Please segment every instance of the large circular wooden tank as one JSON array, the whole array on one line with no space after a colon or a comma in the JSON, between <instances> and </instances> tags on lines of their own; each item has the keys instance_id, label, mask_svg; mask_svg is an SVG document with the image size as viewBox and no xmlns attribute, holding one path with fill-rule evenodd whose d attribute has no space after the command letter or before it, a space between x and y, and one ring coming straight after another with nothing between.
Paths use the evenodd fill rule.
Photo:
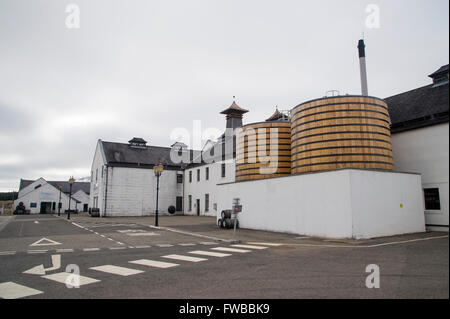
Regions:
<instances>
[{"instance_id":1,"label":"large circular wooden tank","mask_svg":"<svg viewBox=\"0 0 450 319\"><path fill-rule=\"evenodd\" d=\"M253 180L290 175L291 171L291 126L289 122L262 122L247 125L242 127L242 131L237 133L236 165L235 180L240 181Z\"/></svg>"},{"instance_id":2,"label":"large circular wooden tank","mask_svg":"<svg viewBox=\"0 0 450 319\"><path fill-rule=\"evenodd\" d=\"M337 97L322 98L303 103L294 108L291 113L291 143L292 174L348 168L387 170L393 170L393 161L390 131L390 124L387 105L383 100L374 97L360 96L335 96Z\"/></svg>"}]
</instances>

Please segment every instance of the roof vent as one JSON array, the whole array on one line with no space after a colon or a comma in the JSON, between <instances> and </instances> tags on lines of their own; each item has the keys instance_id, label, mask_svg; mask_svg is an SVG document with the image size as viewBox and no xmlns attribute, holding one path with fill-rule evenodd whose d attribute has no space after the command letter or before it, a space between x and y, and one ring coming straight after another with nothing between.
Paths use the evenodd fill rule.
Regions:
<instances>
[{"instance_id":1,"label":"roof vent","mask_svg":"<svg viewBox=\"0 0 450 319\"><path fill-rule=\"evenodd\" d=\"M134 138L127 142L129 143L131 147L138 148L146 148L147 141L141 138L133 137Z\"/></svg>"},{"instance_id":2,"label":"roof vent","mask_svg":"<svg viewBox=\"0 0 450 319\"><path fill-rule=\"evenodd\" d=\"M435 87L447 84L448 82L449 84L449 66L448 64L443 66L440 69L429 75L429 77L433 79L433 87Z\"/></svg>"}]
</instances>

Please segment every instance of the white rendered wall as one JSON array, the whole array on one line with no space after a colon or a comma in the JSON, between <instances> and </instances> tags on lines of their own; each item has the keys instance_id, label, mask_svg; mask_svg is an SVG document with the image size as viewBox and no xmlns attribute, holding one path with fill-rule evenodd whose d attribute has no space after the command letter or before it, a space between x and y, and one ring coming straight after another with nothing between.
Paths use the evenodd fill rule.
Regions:
<instances>
[{"instance_id":1,"label":"white rendered wall","mask_svg":"<svg viewBox=\"0 0 450 319\"><path fill-rule=\"evenodd\" d=\"M218 219L222 210L231 208L233 198L240 198L243 209L239 216L240 226L244 228L292 233L302 235L335 238L365 238L406 233L419 232L424 230L423 207L423 198L417 195L421 192L419 175L356 170L341 170L337 171L306 174L262 180L218 185ZM404 204L404 210L399 211L400 204Z\"/></svg>"},{"instance_id":2,"label":"white rendered wall","mask_svg":"<svg viewBox=\"0 0 450 319\"><path fill-rule=\"evenodd\" d=\"M392 142L395 171L416 172L422 174L422 188L439 188L439 192L441 203L441 210L437 211L425 211L426 224L431 225L444 225L448 227L449 223L449 123L440 124L393 134L392 135Z\"/></svg>"},{"instance_id":3,"label":"white rendered wall","mask_svg":"<svg viewBox=\"0 0 450 319\"><path fill-rule=\"evenodd\" d=\"M196 203L198 198L200 201L200 216L217 216L217 210L213 210L218 201L218 194L219 190L217 184L234 182L235 178L235 164L234 160L228 160L215 163L202 165L185 170L184 182L185 184L184 213L186 215L197 215L197 210ZM209 211L205 211L205 194L209 194ZM225 177L221 177L221 169L222 163L225 163ZM188 206L189 195L192 195L192 208L189 212L189 204ZM206 168L209 168L209 180L206 180ZM200 181L197 181L197 170L200 169ZM192 182L189 182L189 172L192 171Z\"/></svg>"},{"instance_id":4,"label":"white rendered wall","mask_svg":"<svg viewBox=\"0 0 450 319\"><path fill-rule=\"evenodd\" d=\"M104 207L104 203L103 201L105 192L106 170L105 163L106 165L106 160L104 157L102 148L100 139L97 143L93 161L91 168L91 177L90 196L89 207L94 208L100 208L100 214L103 215ZM97 204L94 203L94 198L97 198ZM103 171L103 178L102 175L102 169Z\"/></svg>"},{"instance_id":5,"label":"white rendered wall","mask_svg":"<svg viewBox=\"0 0 450 319\"><path fill-rule=\"evenodd\" d=\"M154 215L156 208L156 179L153 169L130 168L122 167L110 167L108 170L108 177L106 207L106 216L143 216ZM176 207L176 196L182 196L182 184L177 184L177 171L171 170L164 170L159 181L160 185L159 194L159 214L168 214L168 207L172 205Z\"/></svg>"}]
</instances>

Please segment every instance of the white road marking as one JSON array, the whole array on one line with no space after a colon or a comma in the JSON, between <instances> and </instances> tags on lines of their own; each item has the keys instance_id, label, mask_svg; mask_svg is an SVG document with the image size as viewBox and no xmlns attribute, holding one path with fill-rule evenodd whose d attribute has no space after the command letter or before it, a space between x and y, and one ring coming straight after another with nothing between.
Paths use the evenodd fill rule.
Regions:
<instances>
[{"instance_id":1,"label":"white road marking","mask_svg":"<svg viewBox=\"0 0 450 319\"><path fill-rule=\"evenodd\" d=\"M111 247L108 249L113 250L119 250L128 249L125 247Z\"/></svg>"},{"instance_id":2,"label":"white road marking","mask_svg":"<svg viewBox=\"0 0 450 319\"><path fill-rule=\"evenodd\" d=\"M74 252L74 249L58 249L55 251L60 253L63 252Z\"/></svg>"},{"instance_id":3,"label":"white road marking","mask_svg":"<svg viewBox=\"0 0 450 319\"><path fill-rule=\"evenodd\" d=\"M179 264L164 262L152 260L145 259L141 259L141 260L130 261L130 263L147 266L151 267L162 268L169 268L177 266L179 266Z\"/></svg>"},{"instance_id":4,"label":"white road marking","mask_svg":"<svg viewBox=\"0 0 450 319\"><path fill-rule=\"evenodd\" d=\"M69 276L73 275L75 274L64 272L59 272L61 273L57 273L49 275L42 276L42 278L43 278L55 281L64 284L66 284L66 280L67 280ZM100 282L100 280L95 279L79 275L79 282L80 286L81 286L97 282Z\"/></svg>"},{"instance_id":5,"label":"white road marking","mask_svg":"<svg viewBox=\"0 0 450 319\"><path fill-rule=\"evenodd\" d=\"M170 244L158 244L155 246L162 247L171 247L174 245Z\"/></svg>"},{"instance_id":6,"label":"white road marking","mask_svg":"<svg viewBox=\"0 0 450 319\"><path fill-rule=\"evenodd\" d=\"M250 252L250 250L239 249L226 247L213 247L215 248L210 248L213 250L229 252L246 253Z\"/></svg>"},{"instance_id":7,"label":"white road marking","mask_svg":"<svg viewBox=\"0 0 450 319\"><path fill-rule=\"evenodd\" d=\"M101 249L99 248L84 248L83 251L98 251Z\"/></svg>"},{"instance_id":8,"label":"white road marking","mask_svg":"<svg viewBox=\"0 0 450 319\"><path fill-rule=\"evenodd\" d=\"M113 274L123 276L129 276L145 272L143 271L129 268L116 266L112 265L102 265L104 266L90 267L90 269Z\"/></svg>"},{"instance_id":9,"label":"white road marking","mask_svg":"<svg viewBox=\"0 0 450 319\"><path fill-rule=\"evenodd\" d=\"M15 251L3 251L5 252L0 252L0 255L13 255L17 252Z\"/></svg>"},{"instance_id":10,"label":"white road marking","mask_svg":"<svg viewBox=\"0 0 450 319\"><path fill-rule=\"evenodd\" d=\"M102 234L100 234L100 236L106 238L106 236Z\"/></svg>"},{"instance_id":11,"label":"white road marking","mask_svg":"<svg viewBox=\"0 0 450 319\"><path fill-rule=\"evenodd\" d=\"M44 237L37 241L29 245L32 246L41 246L56 245L60 245L61 243L48 239Z\"/></svg>"},{"instance_id":12,"label":"white road marking","mask_svg":"<svg viewBox=\"0 0 450 319\"><path fill-rule=\"evenodd\" d=\"M80 228L85 229L84 227L76 223L72 222L73 225Z\"/></svg>"},{"instance_id":13,"label":"white road marking","mask_svg":"<svg viewBox=\"0 0 450 319\"><path fill-rule=\"evenodd\" d=\"M43 264L36 266L23 272L23 273L37 275L45 275L47 271L51 271L59 269L61 266L61 255L52 255L51 257L52 263L52 267L46 268L45 269Z\"/></svg>"},{"instance_id":14,"label":"white road marking","mask_svg":"<svg viewBox=\"0 0 450 319\"><path fill-rule=\"evenodd\" d=\"M98 235L100 234L97 232L93 232Z\"/></svg>"},{"instance_id":15,"label":"white road marking","mask_svg":"<svg viewBox=\"0 0 450 319\"><path fill-rule=\"evenodd\" d=\"M178 260L193 262L198 262L205 261L208 259L202 258L194 257L182 255L174 254L172 254L170 255L163 256L161 257L171 259Z\"/></svg>"},{"instance_id":16,"label":"white road marking","mask_svg":"<svg viewBox=\"0 0 450 319\"><path fill-rule=\"evenodd\" d=\"M161 235L153 232L138 232L136 233L126 233L126 235L131 236L159 236Z\"/></svg>"},{"instance_id":17,"label":"white road marking","mask_svg":"<svg viewBox=\"0 0 450 319\"><path fill-rule=\"evenodd\" d=\"M218 243L214 242L200 242L200 244L205 245L214 245Z\"/></svg>"},{"instance_id":18,"label":"white road marking","mask_svg":"<svg viewBox=\"0 0 450 319\"><path fill-rule=\"evenodd\" d=\"M107 238L108 240L113 241L113 239L109 238Z\"/></svg>"},{"instance_id":19,"label":"white road marking","mask_svg":"<svg viewBox=\"0 0 450 319\"><path fill-rule=\"evenodd\" d=\"M21 298L29 296L31 296L43 293L43 292L35 289L12 282L6 282L4 283L0 283L0 298L7 299L14 299Z\"/></svg>"},{"instance_id":20,"label":"white road marking","mask_svg":"<svg viewBox=\"0 0 450 319\"><path fill-rule=\"evenodd\" d=\"M34 254L45 253L49 250L29 250L27 252L30 254Z\"/></svg>"},{"instance_id":21,"label":"white road marking","mask_svg":"<svg viewBox=\"0 0 450 319\"><path fill-rule=\"evenodd\" d=\"M124 243L120 242L115 242L120 245L126 245Z\"/></svg>"},{"instance_id":22,"label":"white road marking","mask_svg":"<svg viewBox=\"0 0 450 319\"><path fill-rule=\"evenodd\" d=\"M152 246L146 245L139 245L141 246L136 246L133 248L140 248L138 249L143 248L149 248Z\"/></svg>"},{"instance_id":23,"label":"white road marking","mask_svg":"<svg viewBox=\"0 0 450 319\"><path fill-rule=\"evenodd\" d=\"M208 256L219 257L224 257L231 256L231 254L219 253L218 252L204 251L196 250L198 251L192 251L188 253L193 254Z\"/></svg>"},{"instance_id":24,"label":"white road marking","mask_svg":"<svg viewBox=\"0 0 450 319\"><path fill-rule=\"evenodd\" d=\"M248 244L262 245L269 246L280 246L285 245L280 243L275 243L259 242L248 242Z\"/></svg>"},{"instance_id":25,"label":"white road marking","mask_svg":"<svg viewBox=\"0 0 450 319\"><path fill-rule=\"evenodd\" d=\"M39 221L34 221L35 224L39 224Z\"/></svg>"},{"instance_id":26,"label":"white road marking","mask_svg":"<svg viewBox=\"0 0 450 319\"><path fill-rule=\"evenodd\" d=\"M178 245L182 246L194 246L197 244L191 243L182 243Z\"/></svg>"},{"instance_id":27,"label":"white road marking","mask_svg":"<svg viewBox=\"0 0 450 319\"><path fill-rule=\"evenodd\" d=\"M267 247L261 246L248 245L240 244L234 244L236 245L231 245L231 246L239 248L256 249L267 249Z\"/></svg>"}]
</instances>

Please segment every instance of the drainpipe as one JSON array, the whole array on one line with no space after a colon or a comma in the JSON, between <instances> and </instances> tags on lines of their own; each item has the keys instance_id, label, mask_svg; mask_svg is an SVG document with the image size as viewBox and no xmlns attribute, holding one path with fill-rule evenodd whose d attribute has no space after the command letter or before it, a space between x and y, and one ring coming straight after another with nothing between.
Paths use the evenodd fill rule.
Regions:
<instances>
[{"instance_id":1,"label":"drainpipe","mask_svg":"<svg viewBox=\"0 0 450 319\"><path fill-rule=\"evenodd\" d=\"M106 173L105 176L106 180L105 184L105 188L104 205L104 212L102 217L106 217L107 200L108 183L108 174L109 170L108 165L105 165L106 169Z\"/></svg>"}]
</instances>

